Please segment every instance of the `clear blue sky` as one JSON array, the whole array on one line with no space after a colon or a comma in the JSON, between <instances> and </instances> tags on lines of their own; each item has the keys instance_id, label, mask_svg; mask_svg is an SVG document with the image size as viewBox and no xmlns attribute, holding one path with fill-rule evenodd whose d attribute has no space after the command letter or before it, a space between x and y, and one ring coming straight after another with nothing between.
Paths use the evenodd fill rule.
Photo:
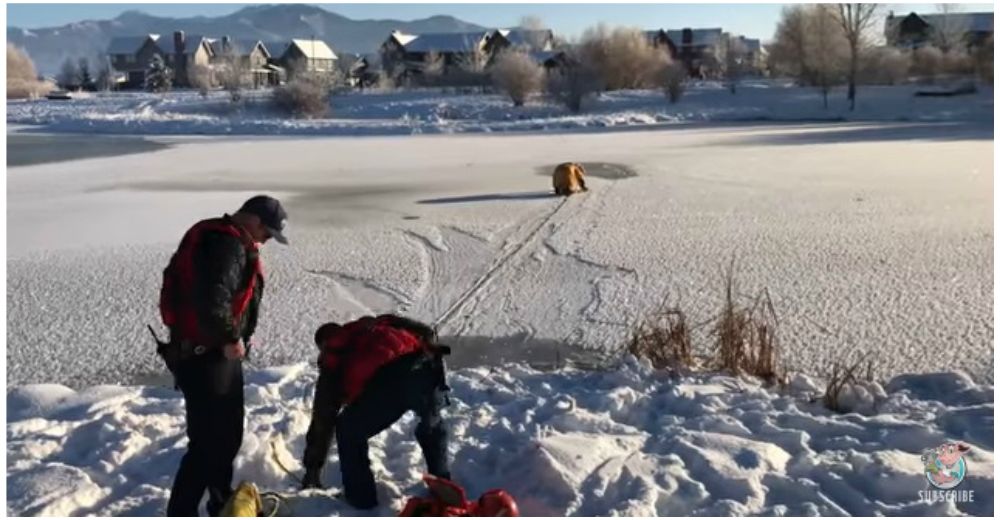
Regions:
<instances>
[{"instance_id":1,"label":"clear blue sky","mask_svg":"<svg viewBox=\"0 0 1000 520\"><path fill-rule=\"evenodd\" d=\"M558 33L571 37L577 35L586 27L602 21L614 25L628 25L646 28L721 27L730 32L769 40L783 5L778 4L459 4L315 4L353 19L384 19L389 18L407 20L442 14L450 15L479 25L501 27L515 25L521 16L528 14L537 16ZM7 4L7 25L25 28L51 27L77 21L113 18L126 10L139 10L153 15L170 17L217 16L231 13L249 4ZM895 12L935 12L938 4L887 4ZM993 4L958 4L956 9L966 11L993 11Z\"/></svg>"}]
</instances>

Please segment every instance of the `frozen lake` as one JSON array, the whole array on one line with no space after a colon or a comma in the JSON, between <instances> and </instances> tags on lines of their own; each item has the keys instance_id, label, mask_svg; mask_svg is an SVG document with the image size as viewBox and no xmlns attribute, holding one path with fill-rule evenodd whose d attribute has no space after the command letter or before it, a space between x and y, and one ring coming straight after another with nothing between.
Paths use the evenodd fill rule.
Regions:
<instances>
[{"instance_id":1,"label":"frozen lake","mask_svg":"<svg viewBox=\"0 0 1000 520\"><path fill-rule=\"evenodd\" d=\"M160 274L182 233L196 220L234 210L246 197L263 191L283 199L290 213L292 247L266 246L264 256L269 277L254 363L263 366L315 359L311 333L322 321L350 319L367 312L401 312L438 324L457 352L453 364L471 365L523 358L542 364L570 358L599 361L625 340L635 319L666 297L682 305L696 324L714 316L722 299L721 270L735 254L741 289L749 295L767 286L778 310L784 358L792 368L821 375L831 360L871 352L882 374L962 369L978 380L993 381L993 129L982 123L854 123L813 125L704 125L655 130L527 135L440 135L366 138L202 139L146 153L8 168L8 384L58 381L69 386L144 381L161 369L144 325L158 322L156 305ZM551 183L539 173L564 160L594 163L589 193L566 200L545 195Z\"/></svg>"}]
</instances>

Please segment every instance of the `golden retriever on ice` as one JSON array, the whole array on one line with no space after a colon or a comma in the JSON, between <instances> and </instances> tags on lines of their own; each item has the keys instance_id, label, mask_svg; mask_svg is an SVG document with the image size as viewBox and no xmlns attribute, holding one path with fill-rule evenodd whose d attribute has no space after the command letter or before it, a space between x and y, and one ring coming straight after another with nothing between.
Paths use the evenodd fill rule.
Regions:
<instances>
[{"instance_id":1,"label":"golden retriever on ice","mask_svg":"<svg viewBox=\"0 0 1000 520\"><path fill-rule=\"evenodd\" d=\"M588 191L584 180L585 170L580 164L569 162L560 164L556 167L553 173L553 185L556 195L560 195L567 196L582 191Z\"/></svg>"}]
</instances>

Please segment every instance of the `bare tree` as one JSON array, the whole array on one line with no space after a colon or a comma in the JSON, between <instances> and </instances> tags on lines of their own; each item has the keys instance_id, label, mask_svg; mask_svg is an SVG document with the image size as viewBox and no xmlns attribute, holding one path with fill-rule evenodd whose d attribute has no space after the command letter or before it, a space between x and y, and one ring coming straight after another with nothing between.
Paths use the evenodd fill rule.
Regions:
<instances>
[{"instance_id":1,"label":"bare tree","mask_svg":"<svg viewBox=\"0 0 1000 520\"><path fill-rule=\"evenodd\" d=\"M241 101L243 96L243 90L250 86L250 77L249 64L248 60L244 60L239 49L234 44L230 44L223 52L216 69L215 76L220 86L229 93L230 99L233 103L237 103Z\"/></svg>"},{"instance_id":2,"label":"bare tree","mask_svg":"<svg viewBox=\"0 0 1000 520\"><path fill-rule=\"evenodd\" d=\"M99 68L96 81L96 89L103 91L111 91L115 86L115 82L114 73L109 60L106 59Z\"/></svg>"},{"instance_id":3,"label":"bare tree","mask_svg":"<svg viewBox=\"0 0 1000 520\"><path fill-rule=\"evenodd\" d=\"M977 76L983 81L992 84L993 80L993 70L994 48L993 37L991 34L975 51L973 55Z\"/></svg>"},{"instance_id":4,"label":"bare tree","mask_svg":"<svg viewBox=\"0 0 1000 520\"><path fill-rule=\"evenodd\" d=\"M938 4L938 14L931 28L931 40L945 55L958 50L964 50L969 21L968 15L955 11L955 5L949 4Z\"/></svg>"},{"instance_id":5,"label":"bare tree","mask_svg":"<svg viewBox=\"0 0 1000 520\"><path fill-rule=\"evenodd\" d=\"M457 83L479 86L484 92L488 82L488 76L486 73L486 69L489 62L489 57L481 46L476 42L469 42L468 46L468 50L457 57L456 62L457 68L465 77L460 79L456 79Z\"/></svg>"},{"instance_id":6,"label":"bare tree","mask_svg":"<svg viewBox=\"0 0 1000 520\"><path fill-rule=\"evenodd\" d=\"M924 81L933 82L936 80L942 69L943 59L943 53L935 47L931 46L925 46L914 50L912 64L912 72Z\"/></svg>"},{"instance_id":7,"label":"bare tree","mask_svg":"<svg viewBox=\"0 0 1000 520\"><path fill-rule=\"evenodd\" d=\"M34 64L26 52L9 43L7 43L7 76L6 80L7 90L7 99L37 98L52 89L53 85L39 81Z\"/></svg>"},{"instance_id":8,"label":"bare tree","mask_svg":"<svg viewBox=\"0 0 1000 520\"><path fill-rule=\"evenodd\" d=\"M942 71L952 76L973 74L975 67L972 56L962 46L954 47L949 51L942 54Z\"/></svg>"},{"instance_id":9,"label":"bare tree","mask_svg":"<svg viewBox=\"0 0 1000 520\"><path fill-rule=\"evenodd\" d=\"M724 34L722 43L718 48L717 58L721 67L721 76L727 81L731 93L735 95L737 85L739 78L743 76L747 67L747 48L744 42L740 38L732 36L728 34Z\"/></svg>"},{"instance_id":10,"label":"bare tree","mask_svg":"<svg viewBox=\"0 0 1000 520\"><path fill-rule=\"evenodd\" d=\"M496 60L491 68L491 77L495 86L510 97L515 106L522 106L530 95L540 90L542 86L544 77L544 70L527 53L516 51L504 51Z\"/></svg>"},{"instance_id":11,"label":"bare tree","mask_svg":"<svg viewBox=\"0 0 1000 520\"><path fill-rule=\"evenodd\" d=\"M671 104L677 103L683 94L685 82L687 77L687 73L683 64L674 62L664 67L663 74L663 85L664 91L668 98Z\"/></svg>"},{"instance_id":12,"label":"bare tree","mask_svg":"<svg viewBox=\"0 0 1000 520\"><path fill-rule=\"evenodd\" d=\"M90 64L89 60L85 57L80 57L78 63L78 71L79 69L78 78L80 87L85 90L92 90L94 87L94 79L91 73Z\"/></svg>"},{"instance_id":13,"label":"bare tree","mask_svg":"<svg viewBox=\"0 0 1000 520\"><path fill-rule=\"evenodd\" d=\"M611 29L604 24L584 30L581 47L584 60L591 64L599 73L606 89L611 90L623 89L646 88L658 85L663 70L669 62L669 56L661 50L654 47L640 30L635 28L618 27Z\"/></svg>"},{"instance_id":14,"label":"bare tree","mask_svg":"<svg viewBox=\"0 0 1000 520\"><path fill-rule=\"evenodd\" d=\"M798 79L800 84L813 84L813 73L808 69L809 24L809 7L805 5L797 5L783 8L781 16L776 29L773 43L769 48L768 58L772 72L790 75Z\"/></svg>"},{"instance_id":15,"label":"bare tree","mask_svg":"<svg viewBox=\"0 0 1000 520\"><path fill-rule=\"evenodd\" d=\"M546 29L544 22L540 17L532 15L526 15L521 17L518 25L525 33L527 41L529 47L528 51L543 51L546 43L545 33Z\"/></svg>"},{"instance_id":16,"label":"bare tree","mask_svg":"<svg viewBox=\"0 0 1000 520\"><path fill-rule=\"evenodd\" d=\"M857 75L860 57L865 48L870 45L870 33L877 18L878 4L859 4L838 4L837 17L839 24L848 43L850 53L849 57L848 78L848 98L850 102L850 108L853 112L855 107Z\"/></svg>"},{"instance_id":17,"label":"bare tree","mask_svg":"<svg viewBox=\"0 0 1000 520\"><path fill-rule=\"evenodd\" d=\"M574 113L580 112L586 99L601 88L600 74L593 65L587 62L579 48L575 47L566 50L567 60L566 65L553 71L548 75L547 86L548 93Z\"/></svg>"},{"instance_id":18,"label":"bare tree","mask_svg":"<svg viewBox=\"0 0 1000 520\"><path fill-rule=\"evenodd\" d=\"M203 97L207 95L209 90L214 86L213 77L213 71L209 66L201 64L191 64L188 69L188 80L192 87L196 88Z\"/></svg>"},{"instance_id":19,"label":"bare tree","mask_svg":"<svg viewBox=\"0 0 1000 520\"><path fill-rule=\"evenodd\" d=\"M80 84L80 70L76 62L71 58L67 58L63 63L57 79L61 87L65 89L70 89L78 87Z\"/></svg>"},{"instance_id":20,"label":"bare tree","mask_svg":"<svg viewBox=\"0 0 1000 520\"><path fill-rule=\"evenodd\" d=\"M908 74L911 60L908 54L896 48L887 46L872 49L863 56L863 64L859 73L859 83L896 85L905 80Z\"/></svg>"},{"instance_id":21,"label":"bare tree","mask_svg":"<svg viewBox=\"0 0 1000 520\"><path fill-rule=\"evenodd\" d=\"M819 4L809 7L809 37L807 41L807 65L813 73L816 86L820 88L823 95L824 108L828 108L828 94L843 70L847 43L843 33L838 27L837 17L829 5Z\"/></svg>"},{"instance_id":22,"label":"bare tree","mask_svg":"<svg viewBox=\"0 0 1000 520\"><path fill-rule=\"evenodd\" d=\"M294 79L285 85L277 88L273 92L272 98L275 105L278 109L292 116L302 118L319 118L324 116L329 112L330 104L331 84L329 75L315 72L302 72L295 75Z\"/></svg>"},{"instance_id":23,"label":"bare tree","mask_svg":"<svg viewBox=\"0 0 1000 520\"><path fill-rule=\"evenodd\" d=\"M426 84L430 85L439 83L438 81L444 72L444 56L434 50L425 55L421 70Z\"/></svg>"}]
</instances>

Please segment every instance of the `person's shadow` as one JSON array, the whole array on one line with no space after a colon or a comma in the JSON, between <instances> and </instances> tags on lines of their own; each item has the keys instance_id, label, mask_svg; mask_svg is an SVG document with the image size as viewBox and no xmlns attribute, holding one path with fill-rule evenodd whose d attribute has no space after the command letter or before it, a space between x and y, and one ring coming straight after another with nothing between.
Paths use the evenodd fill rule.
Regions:
<instances>
[{"instance_id":1,"label":"person's shadow","mask_svg":"<svg viewBox=\"0 0 1000 520\"><path fill-rule=\"evenodd\" d=\"M535 200L557 197L552 191L534 192L504 193L499 193L451 197L419 200L417 204L445 204L468 203L508 200Z\"/></svg>"}]
</instances>

